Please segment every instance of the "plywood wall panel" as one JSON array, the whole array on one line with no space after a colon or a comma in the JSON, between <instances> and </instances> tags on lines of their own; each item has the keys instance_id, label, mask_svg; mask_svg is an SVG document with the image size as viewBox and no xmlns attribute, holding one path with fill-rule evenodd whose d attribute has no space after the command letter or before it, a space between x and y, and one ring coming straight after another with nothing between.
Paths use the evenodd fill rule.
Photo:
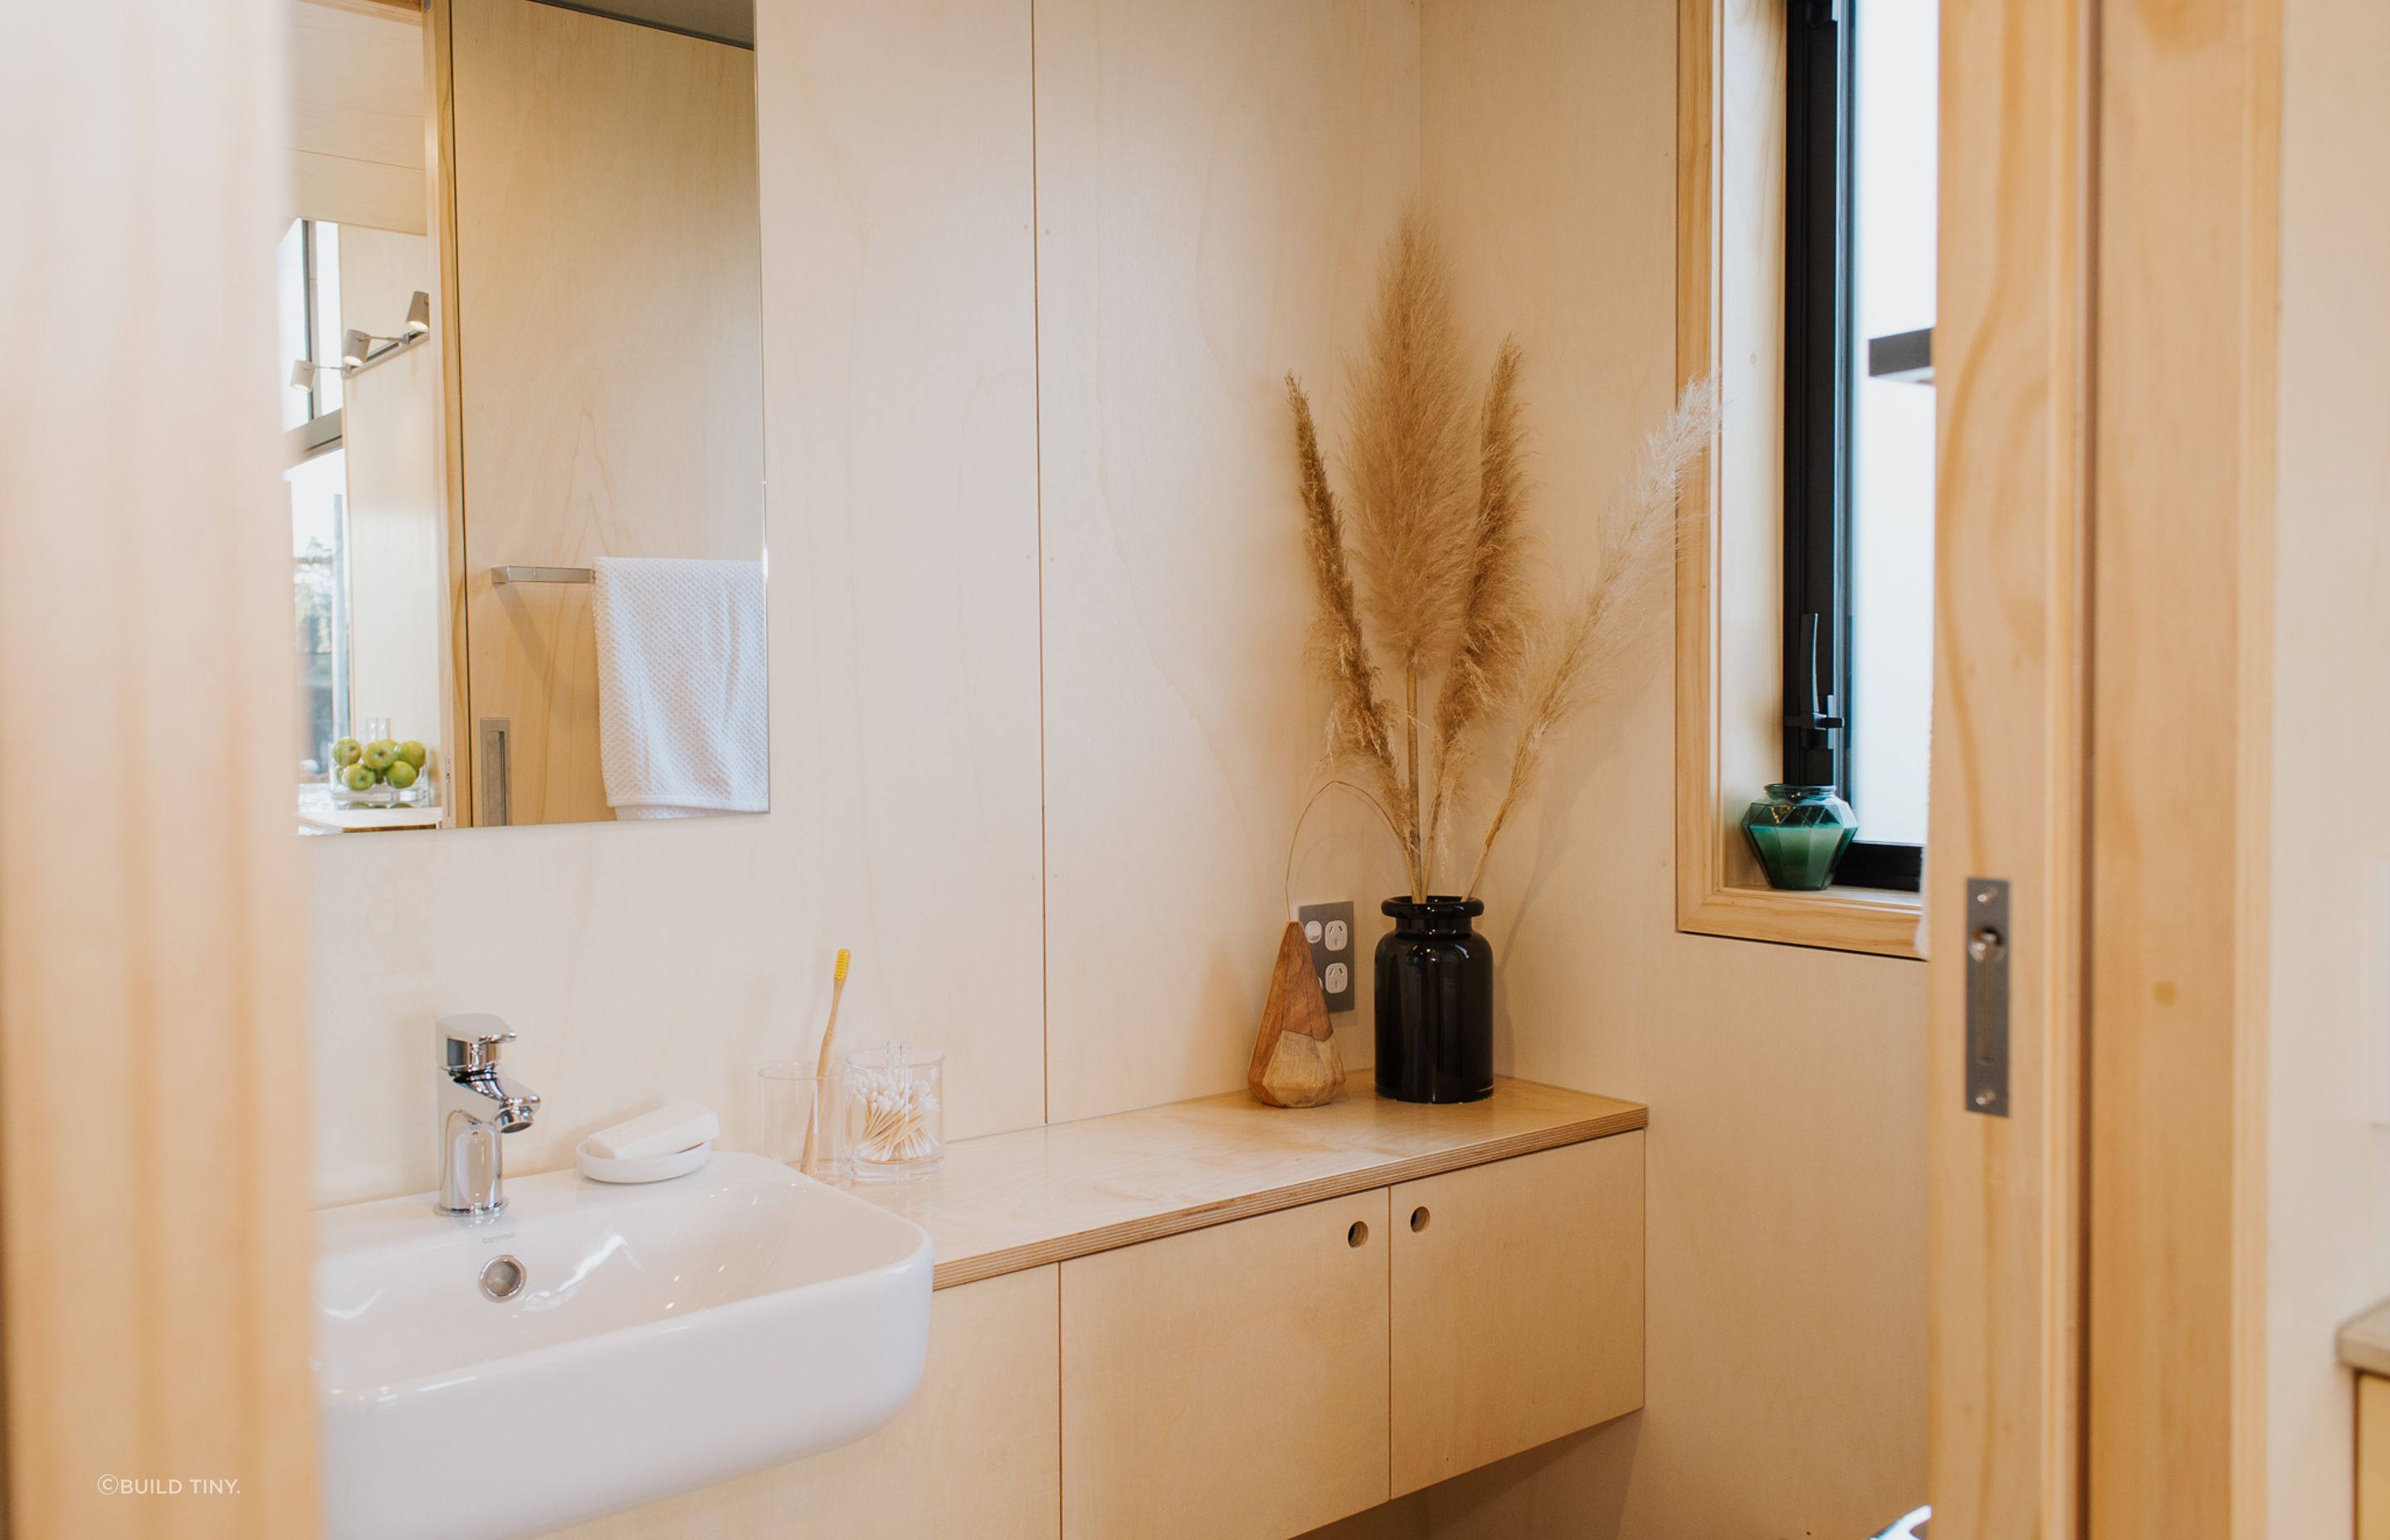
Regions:
<instances>
[{"instance_id":1,"label":"plywood wall panel","mask_svg":"<svg viewBox=\"0 0 2390 1540\"><path fill-rule=\"evenodd\" d=\"M2282 18L2275 0L2176 10L2102 7L2097 18L2096 171L2090 506L2085 558L2090 678L2087 741L2084 1123L2083 1406L2085 1527L2101 1540L2221 1540L2267 1534L2264 1317L2268 892L2276 877L2269 828L2275 379Z\"/></svg>"},{"instance_id":2,"label":"plywood wall panel","mask_svg":"<svg viewBox=\"0 0 2390 1540\"><path fill-rule=\"evenodd\" d=\"M315 1123L317 1192L323 1201L403 1193L430 1185L429 1022L444 1010L493 1008L521 1031L509 1071L546 1097L538 1127L508 1137L512 1169L560 1167L580 1137L611 1119L683 1096L737 1113L740 1066L812 1051L839 946L856 952L841 1035L858 1046L893 1033L947 1051L948 1134L957 1136L1037 1123L1043 1113L1029 27L1027 0L906 0L861 8L828 0L763 0L758 47L775 797L772 814L653 828L607 825L314 841L318 1086L341 1115Z\"/></svg>"},{"instance_id":3,"label":"plywood wall panel","mask_svg":"<svg viewBox=\"0 0 2390 1540\"><path fill-rule=\"evenodd\" d=\"M1648 1102L1646 1405L1641 1413L1431 1490L1433 1534L1525 1540L1684 1540L1720 1534L1864 1535L1924 1498L1924 968L1910 962L1679 934L1674 930L1673 735L1667 615L1663 612L1627 663L1626 682L1557 748L1542 791L1514 821L1489 870L1484 924L1497 946L1497 1069ZM1677 6L1658 0L1426 0L1423 21L1425 191L1454 234L1466 318L1473 336L1520 336L1539 510L1553 591L1593 561L1588 518L1674 394ZM1824 1125L1797 1110L1818 1097L1833 1098L1839 1114ZM1747 23L1773 6L1723 6ZM1735 100L1767 83L1728 80Z\"/></svg>"},{"instance_id":4,"label":"plywood wall panel","mask_svg":"<svg viewBox=\"0 0 2390 1540\"><path fill-rule=\"evenodd\" d=\"M1419 153L1418 13L1410 0L1250 0L1194 6L1045 0L1036 7L1041 449L1043 492L1050 1116L1073 1119L1241 1085L1284 910L1290 834L1322 744L1326 698L1302 660L1311 607L1282 376L1302 375L1331 435L1342 415L1342 360L1361 344L1380 249L1416 183ZM1294 873L1294 901L1356 900L1363 965L1383 925L1376 905L1402 885L1398 857L1373 813L1337 795L1313 815ZM1367 987L1339 1033L1349 1066L1370 1062Z\"/></svg>"}]
</instances>

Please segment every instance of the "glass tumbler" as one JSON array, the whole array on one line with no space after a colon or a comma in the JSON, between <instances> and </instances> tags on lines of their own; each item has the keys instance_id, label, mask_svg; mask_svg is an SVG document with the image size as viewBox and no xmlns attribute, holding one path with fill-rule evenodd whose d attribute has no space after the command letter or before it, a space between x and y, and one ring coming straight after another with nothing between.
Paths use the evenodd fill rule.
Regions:
<instances>
[{"instance_id":1,"label":"glass tumbler","mask_svg":"<svg viewBox=\"0 0 2390 1540\"><path fill-rule=\"evenodd\" d=\"M812 1063L784 1061L762 1065L753 1072L761 1101L757 1122L762 1143L760 1153L822 1181L840 1184L846 1179L844 1139L845 1124L841 1107L842 1072L834 1067L827 1076L819 1075Z\"/></svg>"}]
</instances>

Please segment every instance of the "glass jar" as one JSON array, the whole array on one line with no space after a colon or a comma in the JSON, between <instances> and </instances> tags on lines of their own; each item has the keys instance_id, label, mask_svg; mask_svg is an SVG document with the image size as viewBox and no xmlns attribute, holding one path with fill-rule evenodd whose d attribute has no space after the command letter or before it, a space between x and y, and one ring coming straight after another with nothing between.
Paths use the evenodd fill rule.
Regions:
<instances>
[{"instance_id":1,"label":"glass jar","mask_svg":"<svg viewBox=\"0 0 2390 1540\"><path fill-rule=\"evenodd\" d=\"M847 1168L856 1181L870 1182L900 1179L934 1171L943 1161L943 1052L915 1053L897 1041L880 1048L850 1054L844 1071Z\"/></svg>"},{"instance_id":2,"label":"glass jar","mask_svg":"<svg viewBox=\"0 0 2390 1540\"><path fill-rule=\"evenodd\" d=\"M1829 886L1843 856L1855 839L1858 820L1834 787L1770 784L1766 800L1751 803L1741 824L1773 888L1791 891L1818 891Z\"/></svg>"}]
</instances>

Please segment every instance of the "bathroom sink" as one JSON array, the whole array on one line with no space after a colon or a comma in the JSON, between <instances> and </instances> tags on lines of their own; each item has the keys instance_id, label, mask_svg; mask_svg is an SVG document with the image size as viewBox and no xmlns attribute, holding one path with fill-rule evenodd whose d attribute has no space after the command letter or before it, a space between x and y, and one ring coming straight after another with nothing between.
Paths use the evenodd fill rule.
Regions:
<instances>
[{"instance_id":1,"label":"bathroom sink","mask_svg":"<svg viewBox=\"0 0 2390 1540\"><path fill-rule=\"evenodd\" d=\"M330 1210L318 1215L314 1323L326 1534L332 1540L493 1540L529 1535L852 1441L888 1421L913 1393L924 1365L932 1285L931 1242L917 1226L758 1156L720 1153L700 1173L644 1187L608 1187L567 1171L508 1180L505 1213L479 1220L435 1213L429 1194Z\"/></svg>"}]
</instances>

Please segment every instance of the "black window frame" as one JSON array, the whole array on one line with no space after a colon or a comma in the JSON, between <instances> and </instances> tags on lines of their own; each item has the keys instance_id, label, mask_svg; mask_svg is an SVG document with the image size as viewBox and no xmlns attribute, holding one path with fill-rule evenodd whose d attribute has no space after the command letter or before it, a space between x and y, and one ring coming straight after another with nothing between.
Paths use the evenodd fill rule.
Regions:
<instances>
[{"instance_id":1,"label":"black window frame","mask_svg":"<svg viewBox=\"0 0 2390 1540\"><path fill-rule=\"evenodd\" d=\"M1922 846L1866 841L1866 811L1854 793L1848 748L1852 718L1851 424L1856 363L1852 342L1854 83L1858 0L1792 0L1786 8L1786 52L1783 380L1782 779L1786 784L1834 786L1860 815L1860 833L1836 873L1837 885L1915 892L1921 888Z\"/></svg>"}]
</instances>

